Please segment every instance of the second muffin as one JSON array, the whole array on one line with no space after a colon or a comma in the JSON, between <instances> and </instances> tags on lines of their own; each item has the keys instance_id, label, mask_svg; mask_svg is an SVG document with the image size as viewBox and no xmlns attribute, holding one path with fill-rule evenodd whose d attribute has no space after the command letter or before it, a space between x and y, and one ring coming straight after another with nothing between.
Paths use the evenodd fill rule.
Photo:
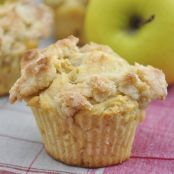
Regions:
<instances>
[{"instance_id":1,"label":"second muffin","mask_svg":"<svg viewBox=\"0 0 174 174\"><path fill-rule=\"evenodd\" d=\"M38 46L40 39L47 36L51 33L51 28L53 20L52 18L52 14L50 9L44 5L37 5L31 1L22 0L14 1L6 0L4 3L0 4L0 96L3 95L8 94L9 89L19 76L20 72L20 59L23 53L28 49L34 48Z\"/></svg>"}]
</instances>

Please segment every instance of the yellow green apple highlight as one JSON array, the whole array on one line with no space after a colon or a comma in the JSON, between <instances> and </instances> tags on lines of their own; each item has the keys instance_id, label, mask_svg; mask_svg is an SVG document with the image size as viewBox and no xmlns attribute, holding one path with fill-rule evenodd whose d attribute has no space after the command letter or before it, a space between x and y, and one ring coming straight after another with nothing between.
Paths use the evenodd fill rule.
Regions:
<instances>
[{"instance_id":1,"label":"yellow green apple highlight","mask_svg":"<svg viewBox=\"0 0 174 174\"><path fill-rule=\"evenodd\" d=\"M168 83L174 83L174 0L91 0L88 7L85 22L85 31L87 40L109 45L119 54L123 57L127 59L131 63L137 62L139 63L152 65L161 69L165 72L167 79Z\"/></svg>"}]
</instances>

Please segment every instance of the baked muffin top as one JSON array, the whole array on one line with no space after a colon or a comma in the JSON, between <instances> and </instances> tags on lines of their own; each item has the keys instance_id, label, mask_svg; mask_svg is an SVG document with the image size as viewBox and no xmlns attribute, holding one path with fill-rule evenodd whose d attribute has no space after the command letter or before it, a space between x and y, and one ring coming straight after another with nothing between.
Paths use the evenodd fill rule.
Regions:
<instances>
[{"instance_id":1,"label":"baked muffin top","mask_svg":"<svg viewBox=\"0 0 174 174\"><path fill-rule=\"evenodd\" d=\"M22 67L21 76L10 91L10 101L13 102L23 99L27 101L29 105L38 106L47 109L52 108L56 108L65 115L72 116L80 110L88 111L95 108L95 111L100 109L105 110L106 106L113 108L106 112L128 112L134 108L144 109L151 100L156 99L164 99L167 94L167 84L163 72L150 66L143 66L139 64L131 65L128 62L121 58L115 53L109 47L92 43L86 45L82 47L77 47L78 39L72 36L65 39L60 40L47 48L41 50L37 49L27 52L23 58L21 65Z\"/></svg>"},{"instance_id":2,"label":"baked muffin top","mask_svg":"<svg viewBox=\"0 0 174 174\"><path fill-rule=\"evenodd\" d=\"M0 42L1 46L0 50L2 55L12 55L22 53L28 48L32 48L37 46L38 39L40 39L43 37L48 36L48 35L51 31L51 26L53 22L52 14L51 10L47 6L40 4L36 4L32 1L28 0L12 0L6 0L4 3L0 4Z\"/></svg>"}]
</instances>

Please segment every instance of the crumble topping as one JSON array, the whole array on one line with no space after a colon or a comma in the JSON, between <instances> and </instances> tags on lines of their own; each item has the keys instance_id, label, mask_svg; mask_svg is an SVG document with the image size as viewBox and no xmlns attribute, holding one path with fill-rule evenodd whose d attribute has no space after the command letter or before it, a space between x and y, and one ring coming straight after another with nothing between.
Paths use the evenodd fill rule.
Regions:
<instances>
[{"instance_id":1,"label":"crumble topping","mask_svg":"<svg viewBox=\"0 0 174 174\"><path fill-rule=\"evenodd\" d=\"M77 46L78 39L72 36L65 39L60 40L47 48L40 50L32 50L23 57L21 76L10 91L10 100L12 103L19 99L29 100L37 96L39 100L40 105L44 107L49 105L47 101L51 102L49 107L53 106L66 115L71 116L82 110L92 110L96 106L105 103L107 107L107 101L117 100L118 104L119 97L122 100L128 101L128 103L124 102L125 108L133 107L138 105L139 109L143 109L148 105L151 100L158 99L164 99L167 94L167 84L163 72L150 66L143 66L136 63L134 66L128 64L125 60L121 58L106 46L98 45L94 43L87 44L81 48ZM117 108L113 103L111 109L118 113L118 110L112 108Z\"/></svg>"}]
</instances>

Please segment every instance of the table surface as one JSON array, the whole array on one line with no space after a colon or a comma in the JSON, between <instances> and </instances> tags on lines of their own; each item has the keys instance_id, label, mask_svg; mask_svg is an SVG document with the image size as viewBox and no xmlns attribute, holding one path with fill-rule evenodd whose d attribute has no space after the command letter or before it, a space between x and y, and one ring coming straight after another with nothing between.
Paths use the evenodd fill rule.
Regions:
<instances>
[{"instance_id":1,"label":"table surface","mask_svg":"<svg viewBox=\"0 0 174 174\"><path fill-rule=\"evenodd\" d=\"M12 106L8 101L8 97L4 97L0 98L0 174L11 174L17 173L21 174L26 173L55 174L59 173L66 174L72 173L83 174L115 174L138 174L142 173L163 174L174 174L174 87L169 87L169 94L166 100L162 102L157 101L152 103L147 110L145 121L141 124L137 130L131 158L126 162L120 165L99 169L84 169L65 165L54 160L46 154L33 116L31 112L24 103L18 103ZM6 170L6 173L2 172Z\"/></svg>"}]
</instances>

